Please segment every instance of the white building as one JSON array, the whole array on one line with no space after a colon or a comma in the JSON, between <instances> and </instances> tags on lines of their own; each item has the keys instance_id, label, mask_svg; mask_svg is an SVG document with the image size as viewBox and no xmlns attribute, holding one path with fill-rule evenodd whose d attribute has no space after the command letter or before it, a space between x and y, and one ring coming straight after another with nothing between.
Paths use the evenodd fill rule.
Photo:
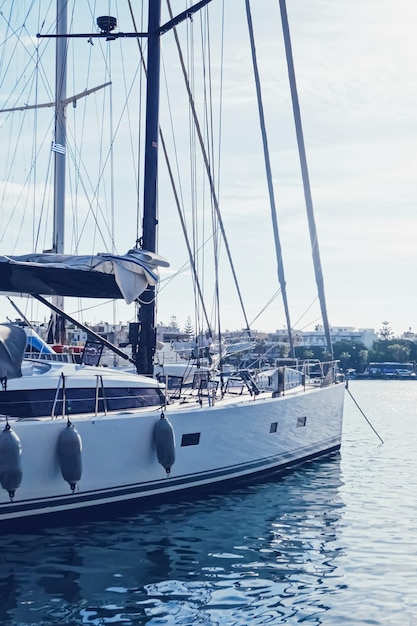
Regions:
<instances>
[{"instance_id":1,"label":"white building","mask_svg":"<svg viewBox=\"0 0 417 626\"><path fill-rule=\"evenodd\" d=\"M332 342L346 341L350 342L355 341L363 343L368 349L372 347L373 342L378 339L378 335L374 329L369 328L357 329L354 327L342 326L344 327L331 327L330 330ZM326 347L326 339L324 329L322 325L317 325L313 331L299 331L293 330L294 345L298 346L313 347ZM285 338L289 335L285 329L277 331L279 337Z\"/></svg>"}]
</instances>

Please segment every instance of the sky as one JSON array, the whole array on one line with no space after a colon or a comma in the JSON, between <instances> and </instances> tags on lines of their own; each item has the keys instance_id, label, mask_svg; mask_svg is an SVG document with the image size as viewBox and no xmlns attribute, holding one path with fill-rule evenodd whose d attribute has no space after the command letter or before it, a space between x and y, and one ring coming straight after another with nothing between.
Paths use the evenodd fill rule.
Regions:
<instances>
[{"instance_id":1,"label":"sky","mask_svg":"<svg viewBox=\"0 0 417 626\"><path fill-rule=\"evenodd\" d=\"M417 329L417 298L414 278L417 268L416 236L417 232L417 86L415 64L417 45L414 31L417 9L411 0L296 0L286 1L330 325L379 329L386 320L396 334ZM267 305L279 288L245 10L244 0L226 0L222 24L222 2L213 1L210 5L212 58L215 173L219 203L247 315L254 329L272 331L286 325L280 296ZM278 0L257 0L251 5L263 94L274 187L292 326L308 330L320 322L290 96ZM114 239L121 254L135 243L134 175L127 173L142 165L129 157L137 116L132 105L118 132L123 155L114 166L121 191L111 188L108 178L96 192L92 180L100 174L96 149L104 128L84 120L84 102L67 115L81 137L89 175L84 183L89 199L77 203L81 217L75 218L74 201L69 199L67 253L76 245L83 254L93 247L110 246L101 207L96 220L90 219L97 199L115 195ZM21 195L26 180L34 177L30 164L31 150L15 151L15 133L29 137L29 128L14 114L0 118L0 135L3 147L0 157L0 249L3 254L22 254L35 245L46 248L50 223L44 217L46 195L39 166L34 191ZM202 182L201 159L191 166L185 151L189 147L188 112L177 54L171 33L162 41L161 124L176 169L181 173L181 193L189 225L192 221L190 207L194 201L205 211L204 228L197 235L199 242L207 239L210 214L206 183ZM159 210L159 252L172 263L168 274L163 272L158 302L158 320L167 323L175 315L181 328L194 313L189 269L172 278L188 262L163 159L160 151ZM3 1L0 28L0 105L31 101L34 91L26 58L25 80L19 84L16 78L25 58L18 50L9 58L5 51L12 41L6 25L13 3ZM220 269L221 324L225 330L245 327L229 268ZM104 59L99 43L84 44L73 58L83 82L69 84L76 94L92 84L84 77ZM177 30L189 47L196 45L194 72L197 109L203 121L203 99L198 88L203 70L196 42L201 22L195 17L193 31L188 23ZM113 74L112 105L115 109L128 83L127 73L137 70L137 50L129 40L128 62L118 74ZM83 321L128 321L135 314L121 303L102 312L97 307L83 310ZM209 314L213 320L213 286L207 276L203 285ZM45 314L34 305L23 302L25 313L34 320ZM118 0L119 28L127 32L131 27ZM202 199L194 200L189 180L194 177ZM93 96L97 119L103 119L99 97ZM5 300L2 316L16 317ZM183 0L171 2L175 13L184 9ZM40 27L27 19L28 34ZM43 142L50 142L50 127L46 124ZM36 121L39 128L47 119L42 112ZM105 11L98 2L90 15ZM12 18L22 20L25 2L19 3L22 13ZM225 247L221 243L219 256L226 259ZM84 30L92 24L90 16L82 25ZM75 223L79 238L69 234ZM35 227L35 218L42 217L42 227ZM74 193L74 184L70 183L66 194ZM70 302L70 313L80 305Z\"/></svg>"}]
</instances>

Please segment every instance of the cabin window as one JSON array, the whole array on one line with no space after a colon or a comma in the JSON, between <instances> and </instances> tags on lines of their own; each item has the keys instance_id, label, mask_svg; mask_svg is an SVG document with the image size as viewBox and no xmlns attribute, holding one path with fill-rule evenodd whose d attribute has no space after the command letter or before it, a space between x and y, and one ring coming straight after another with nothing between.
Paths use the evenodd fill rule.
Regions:
<instances>
[{"instance_id":1,"label":"cabin window","mask_svg":"<svg viewBox=\"0 0 417 626\"><path fill-rule=\"evenodd\" d=\"M278 429L278 423L276 422L272 422L270 425L270 433L276 433Z\"/></svg>"},{"instance_id":2,"label":"cabin window","mask_svg":"<svg viewBox=\"0 0 417 626\"><path fill-rule=\"evenodd\" d=\"M296 423L297 428L306 426L306 416L301 417L297 418L297 425Z\"/></svg>"},{"instance_id":3,"label":"cabin window","mask_svg":"<svg viewBox=\"0 0 417 626\"><path fill-rule=\"evenodd\" d=\"M200 437L200 433L190 433L188 434L183 434L182 436L181 443L181 447L197 445L199 445Z\"/></svg>"}]
</instances>

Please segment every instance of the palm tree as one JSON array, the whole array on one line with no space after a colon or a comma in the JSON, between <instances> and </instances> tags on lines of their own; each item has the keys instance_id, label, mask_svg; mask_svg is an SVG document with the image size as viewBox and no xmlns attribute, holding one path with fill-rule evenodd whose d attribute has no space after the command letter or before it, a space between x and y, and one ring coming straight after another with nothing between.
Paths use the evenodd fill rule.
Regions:
<instances>
[{"instance_id":1,"label":"palm tree","mask_svg":"<svg viewBox=\"0 0 417 626\"><path fill-rule=\"evenodd\" d=\"M382 328L378 331L380 336L382 340L388 340L392 337L393 333L388 321L383 321L382 324Z\"/></svg>"},{"instance_id":2,"label":"palm tree","mask_svg":"<svg viewBox=\"0 0 417 626\"><path fill-rule=\"evenodd\" d=\"M341 353L339 358L342 366L342 369L346 371L348 362L351 357L351 355L349 352L345 351Z\"/></svg>"},{"instance_id":3,"label":"palm tree","mask_svg":"<svg viewBox=\"0 0 417 626\"><path fill-rule=\"evenodd\" d=\"M186 320L186 323L184 328L184 332L190 339L194 334L194 329L191 321L191 317L189 315Z\"/></svg>"}]
</instances>

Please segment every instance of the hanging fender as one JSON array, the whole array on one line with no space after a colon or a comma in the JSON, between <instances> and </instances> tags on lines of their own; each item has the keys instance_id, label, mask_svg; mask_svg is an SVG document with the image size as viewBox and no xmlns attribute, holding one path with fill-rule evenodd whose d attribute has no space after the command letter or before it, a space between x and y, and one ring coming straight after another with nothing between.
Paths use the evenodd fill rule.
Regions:
<instances>
[{"instance_id":1,"label":"hanging fender","mask_svg":"<svg viewBox=\"0 0 417 626\"><path fill-rule=\"evenodd\" d=\"M12 501L16 490L20 486L22 478L21 459L21 446L20 439L7 423L4 429L0 435L0 482L3 489L7 490Z\"/></svg>"},{"instance_id":2,"label":"hanging fender","mask_svg":"<svg viewBox=\"0 0 417 626\"><path fill-rule=\"evenodd\" d=\"M82 474L82 441L79 433L69 420L65 429L60 434L58 440L58 455L62 476L69 484L73 493L77 483L80 479Z\"/></svg>"},{"instance_id":3,"label":"hanging fender","mask_svg":"<svg viewBox=\"0 0 417 626\"><path fill-rule=\"evenodd\" d=\"M166 419L164 413L161 413L160 419L156 422L154 430L154 442L156 447L157 457L160 464L165 468L167 475L170 475L171 468L175 461L175 434L172 426L168 419Z\"/></svg>"}]
</instances>

